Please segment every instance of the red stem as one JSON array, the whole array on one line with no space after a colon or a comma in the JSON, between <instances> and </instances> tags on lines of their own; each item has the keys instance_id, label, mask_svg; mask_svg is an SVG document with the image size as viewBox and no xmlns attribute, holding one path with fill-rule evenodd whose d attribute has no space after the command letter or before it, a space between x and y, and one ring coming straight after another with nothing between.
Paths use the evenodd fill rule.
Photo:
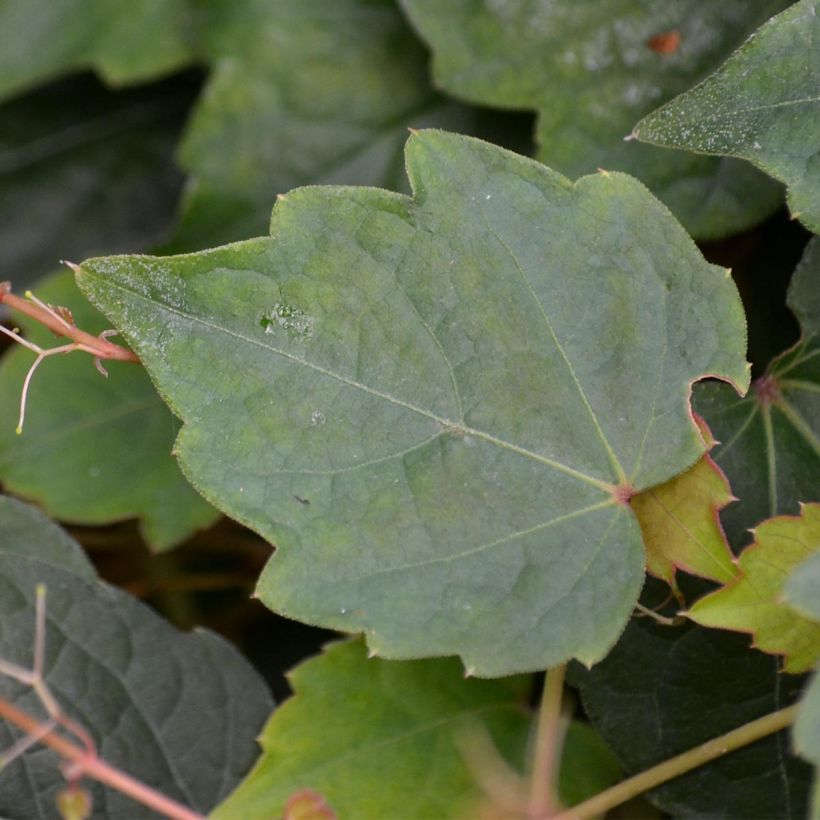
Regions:
<instances>
[{"instance_id":1,"label":"red stem","mask_svg":"<svg viewBox=\"0 0 820 820\"><path fill-rule=\"evenodd\" d=\"M76 343L93 350L95 355L102 359L112 359L126 361L139 362L137 355L128 349L86 332L73 325L64 324L38 305L14 294L10 290L11 286L9 282L1 282L0 287L0 303L5 303L10 307L36 320L58 335L68 337Z\"/></svg>"},{"instance_id":2,"label":"red stem","mask_svg":"<svg viewBox=\"0 0 820 820\"><path fill-rule=\"evenodd\" d=\"M75 745L51 730L38 740L56 751L59 755L75 764L81 775L90 777L127 795L140 803L161 813L174 820L205 820L204 816L197 813L120 770L107 763L95 755ZM30 735L42 728L42 724L36 719L0 697L0 716Z\"/></svg>"}]
</instances>

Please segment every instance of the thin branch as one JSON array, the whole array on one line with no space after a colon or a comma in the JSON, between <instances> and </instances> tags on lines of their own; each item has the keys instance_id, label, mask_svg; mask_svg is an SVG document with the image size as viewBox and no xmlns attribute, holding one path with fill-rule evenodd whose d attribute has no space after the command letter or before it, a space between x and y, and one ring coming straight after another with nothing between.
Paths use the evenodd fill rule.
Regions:
<instances>
[{"instance_id":1,"label":"thin branch","mask_svg":"<svg viewBox=\"0 0 820 820\"><path fill-rule=\"evenodd\" d=\"M79 345L78 349L82 349L102 359L110 359L135 362L140 361L134 352L111 342L100 336L95 336L76 327L55 311L28 292L26 298L22 298L12 293L10 282L1 282L0 287L0 303L4 303L13 309L34 319L59 336L67 337Z\"/></svg>"},{"instance_id":2,"label":"thin branch","mask_svg":"<svg viewBox=\"0 0 820 820\"><path fill-rule=\"evenodd\" d=\"M557 792L557 776L567 721L562 715L563 686L566 667L560 666L547 671L538 718L528 811L529 817L534 818L551 817L559 807Z\"/></svg>"},{"instance_id":3,"label":"thin branch","mask_svg":"<svg viewBox=\"0 0 820 820\"><path fill-rule=\"evenodd\" d=\"M174 820L204 820L204 816L191 810L128 774L107 763L103 760L55 733L53 729L43 733L44 725L31 715L20 710L4 699L0 698L0 716L22 730L28 735L40 734L39 740L75 766L78 773L96 780L125 794L142 804Z\"/></svg>"},{"instance_id":4,"label":"thin branch","mask_svg":"<svg viewBox=\"0 0 820 820\"><path fill-rule=\"evenodd\" d=\"M753 721L666 761L620 783L569 809L554 816L553 820L587 820L604 815L608 811L632 798L735 750L792 725L799 706L794 705Z\"/></svg>"}]
</instances>

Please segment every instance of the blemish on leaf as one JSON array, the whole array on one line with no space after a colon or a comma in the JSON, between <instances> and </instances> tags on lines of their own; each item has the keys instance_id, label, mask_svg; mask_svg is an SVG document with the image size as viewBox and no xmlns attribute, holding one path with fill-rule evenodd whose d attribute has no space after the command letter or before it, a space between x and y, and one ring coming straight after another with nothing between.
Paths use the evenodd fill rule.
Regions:
<instances>
[{"instance_id":1,"label":"blemish on leaf","mask_svg":"<svg viewBox=\"0 0 820 820\"><path fill-rule=\"evenodd\" d=\"M286 303L278 302L261 315L259 322L266 334L273 334L279 329L283 330L291 337L306 337L311 335L314 321L311 316L299 308Z\"/></svg>"},{"instance_id":2,"label":"blemish on leaf","mask_svg":"<svg viewBox=\"0 0 820 820\"><path fill-rule=\"evenodd\" d=\"M768 406L777 400L780 396L779 388L776 380L774 376L767 374L758 379L753 383L752 388L759 403L764 406Z\"/></svg>"},{"instance_id":3,"label":"blemish on leaf","mask_svg":"<svg viewBox=\"0 0 820 820\"><path fill-rule=\"evenodd\" d=\"M647 42L647 46L652 50L660 54L670 54L674 53L679 49L681 38L680 32L674 30L653 35Z\"/></svg>"}]
</instances>

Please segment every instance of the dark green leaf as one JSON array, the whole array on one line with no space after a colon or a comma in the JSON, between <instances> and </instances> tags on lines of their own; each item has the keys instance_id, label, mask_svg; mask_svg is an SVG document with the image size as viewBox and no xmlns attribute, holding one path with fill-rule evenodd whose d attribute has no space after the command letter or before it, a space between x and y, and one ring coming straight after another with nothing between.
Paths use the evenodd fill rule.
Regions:
<instances>
[{"instance_id":1,"label":"dark green leaf","mask_svg":"<svg viewBox=\"0 0 820 820\"><path fill-rule=\"evenodd\" d=\"M0 278L12 280L18 290L55 269L59 259L79 259L93 253L139 250L157 244L170 227L182 178L171 158L191 89L186 82L168 82L147 88L116 93L104 90L95 79L85 76L65 80L6 104L0 110L2 125L0 152Z\"/></svg>"},{"instance_id":2,"label":"dark green leaf","mask_svg":"<svg viewBox=\"0 0 820 820\"><path fill-rule=\"evenodd\" d=\"M799 692L801 679L780 673L777 659L749 650L746 637L690 626L674 628L652 625L643 621L630 624L620 642L605 660L588 672L576 667L573 681L579 685L583 704L593 723L631 775L761 716L790 704ZM673 780L650 793L653 802L677 818L712 818L746 820L751 817L804 818L811 768L791 755L788 732L782 731Z\"/></svg>"},{"instance_id":3,"label":"dark green leaf","mask_svg":"<svg viewBox=\"0 0 820 820\"><path fill-rule=\"evenodd\" d=\"M206 812L230 792L249 768L257 753L255 736L271 708L269 693L259 677L232 647L210 632L180 633L138 601L92 577L82 564L79 575L67 561L61 567L53 558L69 541L36 515L11 501L0 504L0 657L23 666L31 665L34 636L34 597L37 584L47 585L45 679L63 709L93 735L101 758L197 810ZM66 784L54 753L36 745L5 769L0 780L0 812L5 817L26 820L56 816L55 795ZM119 793L88 784L93 793L94 817L144 817L155 816ZM0 695L31 714L43 715L42 707L30 689L8 678L0 677ZM0 723L0 747L7 748L17 735ZM80 552L75 544L67 549Z\"/></svg>"},{"instance_id":4,"label":"dark green leaf","mask_svg":"<svg viewBox=\"0 0 820 820\"><path fill-rule=\"evenodd\" d=\"M168 548L216 519L218 513L192 489L181 473L170 451L179 425L159 398L145 371L138 364L107 362L108 380L95 370L89 355L79 353L47 359L34 376L28 398L27 414L23 435L15 435L14 422L25 373L34 361L34 353L23 348L8 352L0 366L0 472L6 490L38 501L53 516L73 523L97 524L139 516L146 539L156 549ZM48 303L69 307L78 326L95 334L107 327L105 320L78 293L69 270L48 278L34 293ZM19 320L28 338L45 347L54 347L60 342L39 324L24 317Z\"/></svg>"},{"instance_id":5,"label":"dark green leaf","mask_svg":"<svg viewBox=\"0 0 820 820\"><path fill-rule=\"evenodd\" d=\"M685 232L644 187L625 175L598 174L573 184L547 168L479 141L433 131L410 137L407 160L415 198L364 188L308 188L290 193L274 210L271 237L175 258L121 257L86 262L78 276L83 289L126 334L184 425L176 446L186 473L207 498L278 545L257 592L269 606L292 617L346 631L364 631L372 648L393 658L459 653L476 674L495 675L547 667L574 656L591 663L605 654L624 626L644 578L641 534L623 495L660 483L693 463L706 449L688 406L689 384L709 372L746 386L742 311L727 272L706 264Z\"/></svg>"},{"instance_id":6,"label":"dark green leaf","mask_svg":"<svg viewBox=\"0 0 820 820\"><path fill-rule=\"evenodd\" d=\"M764 25L716 72L695 88L652 113L636 126L634 136L646 142L703 153L739 157L747 160L788 185L788 201L793 214L816 233L820 231L820 50L816 45L820 34L820 1L802 0Z\"/></svg>"},{"instance_id":7,"label":"dark green leaf","mask_svg":"<svg viewBox=\"0 0 820 820\"><path fill-rule=\"evenodd\" d=\"M0 98L5 98L58 75L92 67L112 84L142 81L170 72L191 60L190 39L189 0L133 0L127 4L113 4L107 0L52 0L32 3L28 0L4 0L0 5Z\"/></svg>"},{"instance_id":8,"label":"dark green leaf","mask_svg":"<svg viewBox=\"0 0 820 820\"><path fill-rule=\"evenodd\" d=\"M433 71L437 84L460 98L474 103L537 110L538 159L573 178L600 168L626 171L642 179L672 210L695 237L710 238L735 232L758 222L776 208L781 198L780 188L744 163L663 151L624 140L638 119L712 71L755 27L787 4L782 0L769 0L751 5L743 0L687 0L661 4L651 0L611 0L606 3L580 3L575 0L478 4L472 0L400 0L413 22L434 51ZM665 53L656 38L671 37Z\"/></svg>"},{"instance_id":9,"label":"dark green leaf","mask_svg":"<svg viewBox=\"0 0 820 820\"><path fill-rule=\"evenodd\" d=\"M214 65L212 76L187 130L179 156L192 178L182 210L182 223L170 246L176 251L198 249L266 233L274 196L299 185L322 183L352 183L395 188L405 187L402 151L408 128L441 127L472 133L478 125L474 112L444 99L429 86L426 55L391 0L313 0L309 3L294 3L289 0L245 0L239 3L216 3L200 13L203 49Z\"/></svg>"},{"instance_id":10,"label":"dark green leaf","mask_svg":"<svg viewBox=\"0 0 820 820\"><path fill-rule=\"evenodd\" d=\"M820 240L813 239L794 274L788 297L789 306L801 322L803 334L797 345L774 360L765 374L756 380L749 395L745 399L715 382L695 386L693 401L695 408L706 420L716 439L721 442L711 453L727 476L738 501L720 513L730 540L737 549L747 542L746 530L774 514L799 514L799 503L817 500L817 478L820 465L820 319L815 307L820 285Z\"/></svg>"}]
</instances>

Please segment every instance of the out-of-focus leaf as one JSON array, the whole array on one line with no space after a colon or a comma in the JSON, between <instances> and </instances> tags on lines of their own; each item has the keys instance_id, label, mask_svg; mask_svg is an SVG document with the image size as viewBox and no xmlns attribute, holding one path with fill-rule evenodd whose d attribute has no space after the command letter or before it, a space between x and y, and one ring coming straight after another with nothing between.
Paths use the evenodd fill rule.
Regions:
<instances>
[{"instance_id":1,"label":"out-of-focus leaf","mask_svg":"<svg viewBox=\"0 0 820 820\"><path fill-rule=\"evenodd\" d=\"M570 679L577 685L587 714L626 769L627 775L635 774L754 719L789 705L799 695L802 679L780 673L776 658L749 650L747 637L690 625L672 628L637 619L631 623L611 654L589 671L575 665ZM792 755L788 731L783 731L680 776L647 794L653 802L674 817L743 820L754 817L804 818L811 773L809 765Z\"/></svg>"},{"instance_id":2,"label":"out-of-focus leaf","mask_svg":"<svg viewBox=\"0 0 820 820\"><path fill-rule=\"evenodd\" d=\"M807 617L820 621L820 552L812 555L796 567L784 586L784 592L785 598L789 605Z\"/></svg>"},{"instance_id":3,"label":"out-of-focus leaf","mask_svg":"<svg viewBox=\"0 0 820 820\"><path fill-rule=\"evenodd\" d=\"M703 625L752 633L754 637L753 646L767 652L784 655L784 670L795 673L809 671L820 658L820 622L802 616L783 600L784 585L791 572L808 557L820 551L820 504L804 505L800 517L783 516L770 519L762 523L754 530L755 540L740 556L738 564L741 575L727 585L699 600L687 613L688 617Z\"/></svg>"},{"instance_id":4,"label":"out-of-focus leaf","mask_svg":"<svg viewBox=\"0 0 820 820\"><path fill-rule=\"evenodd\" d=\"M176 251L198 249L266 233L275 196L297 186L316 183L359 184L401 189L406 186L402 152L408 129L434 126L472 134L478 126L477 113L442 97L431 88L427 75L425 53L391 0L313 0L309 3L294 3L289 0L234 0L209 4L199 12L202 48L215 67L188 128L179 156L191 176L179 228L169 248Z\"/></svg>"},{"instance_id":5,"label":"out-of-focus leaf","mask_svg":"<svg viewBox=\"0 0 820 820\"><path fill-rule=\"evenodd\" d=\"M203 631L183 635L140 602L89 575L88 567L54 561L70 540L25 506L6 500L0 504L0 657L17 665L30 666L34 641L34 602L36 585L45 584L47 592L45 678L64 711L92 734L101 758L198 811L207 811L230 792L249 769L257 753L255 737L272 706L266 686L238 652L214 634ZM4 769L0 781L0 814L9 819L55 818L55 798L65 785L58 758L47 748L35 745ZM93 797L93 818L156 816L120 793L87 783ZM25 711L42 716L43 708L30 689L8 678L0 677L0 695ZM7 749L18 734L0 722L0 746ZM79 553L76 544L67 549Z\"/></svg>"},{"instance_id":6,"label":"out-of-focus leaf","mask_svg":"<svg viewBox=\"0 0 820 820\"><path fill-rule=\"evenodd\" d=\"M72 523L99 524L139 516L146 540L156 549L168 548L216 519L218 512L198 495L182 475L171 452L178 424L157 394L145 371L138 364L107 362L108 380L96 371L89 356L82 353L48 358L34 375L28 397L27 414L23 435L14 435L19 399L25 373L34 361L33 352L21 348L7 353L0 365L0 475L6 490L37 501L49 514ZM78 327L96 334L106 327L105 319L78 293L69 270L46 279L34 294L47 303L69 307ZM27 337L46 348L60 343L47 329L25 317L19 319Z\"/></svg>"},{"instance_id":7,"label":"out-of-focus leaf","mask_svg":"<svg viewBox=\"0 0 820 820\"><path fill-rule=\"evenodd\" d=\"M628 618L645 575L640 529L625 501L629 494L659 484L693 464L707 448L688 411L690 382L710 372L745 387L748 379L742 311L727 271L706 264L683 229L643 186L623 174L600 174L572 183L541 165L477 140L430 130L411 137L406 151L414 198L366 188L308 188L288 193L273 212L272 236L176 258L114 257L84 263L77 275L81 286L132 342L168 402L185 423L176 446L186 473L207 498L278 545L257 592L271 608L308 622L367 635L370 647L393 658L459 653L475 673L490 676L548 667L574 656L591 663L606 654Z\"/></svg>"},{"instance_id":8,"label":"out-of-focus leaf","mask_svg":"<svg viewBox=\"0 0 820 820\"><path fill-rule=\"evenodd\" d=\"M146 88L115 93L104 90L94 78L83 76L65 80L0 106L0 227L0 280L12 280L18 290L53 270L61 259L79 259L94 253L140 250L158 244L171 225L182 176L173 164L172 155L191 90L189 81L168 82Z\"/></svg>"},{"instance_id":9,"label":"out-of-focus leaf","mask_svg":"<svg viewBox=\"0 0 820 820\"><path fill-rule=\"evenodd\" d=\"M526 679L494 681L465 680L460 664L451 659L397 663L368 658L364 647L359 641L330 645L320 657L305 662L288 675L295 695L275 712L261 736L263 756L243 783L215 813L215 818L279 817L287 800L300 788L320 793L338 818L437 818L469 816L468 809L481 799L482 792L465 760L472 732L487 732L502 753L516 768L522 765L530 727Z\"/></svg>"},{"instance_id":10,"label":"out-of-focus leaf","mask_svg":"<svg viewBox=\"0 0 820 820\"><path fill-rule=\"evenodd\" d=\"M820 240L813 239L795 271L787 301L801 324L802 336L799 342L772 362L767 372L755 382L749 396L742 399L722 385L711 383L696 385L693 392L693 403L698 413L704 417L719 444L711 454L725 473L738 500L720 514L731 544L738 549L746 542L746 530L765 518L785 513L798 514L800 502L817 501L820 470L820 311L817 304L820 291Z\"/></svg>"},{"instance_id":11,"label":"out-of-focus leaf","mask_svg":"<svg viewBox=\"0 0 820 820\"><path fill-rule=\"evenodd\" d=\"M815 778L810 819L815 820L820 817L820 675L815 674L812 681L808 686L802 699L799 713L793 729L793 735L796 752L815 764Z\"/></svg>"},{"instance_id":12,"label":"out-of-focus leaf","mask_svg":"<svg viewBox=\"0 0 820 820\"><path fill-rule=\"evenodd\" d=\"M707 453L688 470L662 484L630 498L630 504L639 521L647 554L647 571L675 587L675 573L678 568L705 578L725 582L735 577L737 573L732 554L722 529L718 513L733 497L726 478ZM715 443L707 427L700 424L705 439L711 447Z\"/></svg>"},{"instance_id":13,"label":"out-of-focus leaf","mask_svg":"<svg viewBox=\"0 0 820 820\"><path fill-rule=\"evenodd\" d=\"M638 119L708 74L761 23L786 5L784 0L750 3L739 0L682 0L660 3L649 0L610 0L604 4L557 0L548 3L520 0L504 3L477 3L472 0L401 0L401 5L434 52L433 71L436 84L462 99L481 104L537 110L538 159L573 178L600 168L627 171L643 180L671 209L695 237L712 239L753 225L773 211L781 200L781 189L745 163L660 150L624 140ZM666 35L667 47L658 39Z\"/></svg>"},{"instance_id":14,"label":"out-of-focus leaf","mask_svg":"<svg viewBox=\"0 0 820 820\"><path fill-rule=\"evenodd\" d=\"M127 3L113 3L108 0L49 0L45 3L27 0L4 0L0 5L0 98L5 98L58 75L92 67L108 82L115 85L148 80L177 69L192 59L189 0L131 0Z\"/></svg>"},{"instance_id":15,"label":"out-of-focus leaf","mask_svg":"<svg viewBox=\"0 0 820 820\"><path fill-rule=\"evenodd\" d=\"M738 157L748 160L787 185L789 206L793 214L817 234L820 230L820 50L817 45L820 34L820 0L801 0L765 24L717 71L698 86L653 112L635 127L634 136L645 142L704 153Z\"/></svg>"}]
</instances>

